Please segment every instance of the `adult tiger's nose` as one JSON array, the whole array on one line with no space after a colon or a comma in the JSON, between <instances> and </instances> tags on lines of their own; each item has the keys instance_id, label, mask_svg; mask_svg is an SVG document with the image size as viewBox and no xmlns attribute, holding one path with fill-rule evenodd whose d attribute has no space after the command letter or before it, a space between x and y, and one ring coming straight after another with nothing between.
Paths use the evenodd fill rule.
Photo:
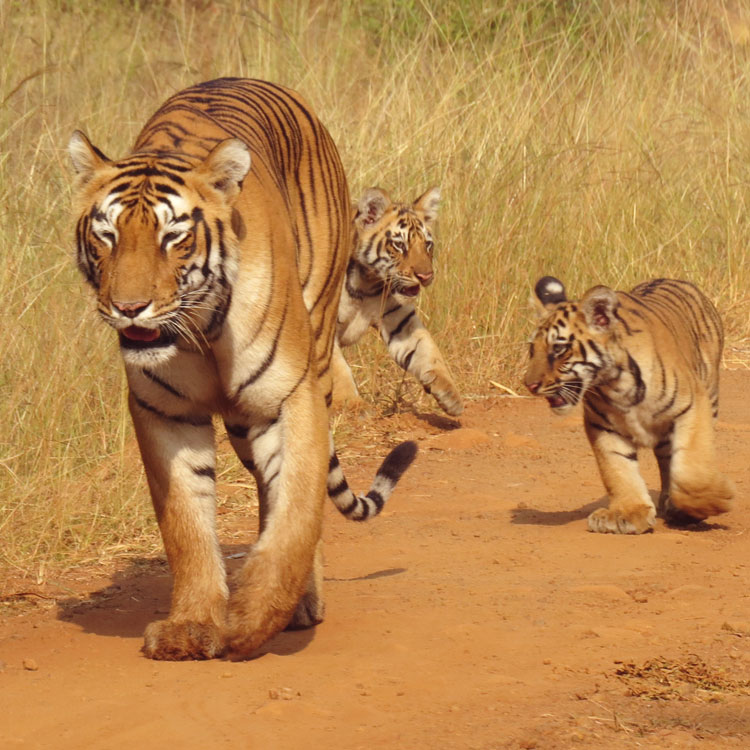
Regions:
<instances>
[{"instance_id":1,"label":"adult tiger's nose","mask_svg":"<svg viewBox=\"0 0 750 750\"><path fill-rule=\"evenodd\" d=\"M113 307L124 316L130 318L134 318L147 307L151 304L151 301L127 301L127 302L112 300Z\"/></svg>"},{"instance_id":2,"label":"adult tiger's nose","mask_svg":"<svg viewBox=\"0 0 750 750\"><path fill-rule=\"evenodd\" d=\"M541 384L538 380L537 382L527 383L526 384L526 385L528 389L532 394L536 394Z\"/></svg>"},{"instance_id":3,"label":"adult tiger's nose","mask_svg":"<svg viewBox=\"0 0 750 750\"><path fill-rule=\"evenodd\" d=\"M423 286L427 286L432 280L434 276L434 272L431 271L427 273L417 273L415 274L417 278Z\"/></svg>"}]
</instances>

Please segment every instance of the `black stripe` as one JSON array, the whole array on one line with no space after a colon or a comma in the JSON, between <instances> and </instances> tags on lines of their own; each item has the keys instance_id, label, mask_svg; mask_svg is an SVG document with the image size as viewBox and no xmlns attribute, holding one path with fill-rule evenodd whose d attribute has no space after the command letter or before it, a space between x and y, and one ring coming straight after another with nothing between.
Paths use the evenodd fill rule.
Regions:
<instances>
[{"instance_id":1,"label":"black stripe","mask_svg":"<svg viewBox=\"0 0 750 750\"><path fill-rule=\"evenodd\" d=\"M214 467L208 466L203 467L193 467L193 471L197 476L207 477L215 481L216 477L215 471Z\"/></svg>"},{"instance_id":2,"label":"black stripe","mask_svg":"<svg viewBox=\"0 0 750 750\"><path fill-rule=\"evenodd\" d=\"M198 427L211 426L211 418L207 417L186 415L171 415L163 412L134 394L133 395L135 402L142 408L164 419L181 424L185 424Z\"/></svg>"},{"instance_id":3,"label":"black stripe","mask_svg":"<svg viewBox=\"0 0 750 750\"><path fill-rule=\"evenodd\" d=\"M404 317L400 322L397 327L390 332L388 342L389 344L395 337L399 335L410 319L415 316L415 311L411 310L409 314Z\"/></svg>"}]
</instances>

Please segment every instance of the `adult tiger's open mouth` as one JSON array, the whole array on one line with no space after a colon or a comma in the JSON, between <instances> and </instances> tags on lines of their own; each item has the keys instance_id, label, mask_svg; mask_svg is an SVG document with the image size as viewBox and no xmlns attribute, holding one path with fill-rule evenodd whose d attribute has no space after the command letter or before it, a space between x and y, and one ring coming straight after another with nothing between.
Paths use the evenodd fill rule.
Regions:
<instances>
[{"instance_id":1,"label":"adult tiger's open mouth","mask_svg":"<svg viewBox=\"0 0 750 750\"><path fill-rule=\"evenodd\" d=\"M547 402L551 408L559 408L567 405L568 403L561 395L557 394L555 395L546 397Z\"/></svg>"},{"instance_id":2,"label":"adult tiger's open mouth","mask_svg":"<svg viewBox=\"0 0 750 750\"><path fill-rule=\"evenodd\" d=\"M159 338L160 332L158 328L154 329L132 325L120 331L122 336L130 340L140 342L152 342Z\"/></svg>"},{"instance_id":3,"label":"adult tiger's open mouth","mask_svg":"<svg viewBox=\"0 0 750 750\"><path fill-rule=\"evenodd\" d=\"M139 349L163 347L174 343L175 337L173 334L167 333L161 328L148 328L132 325L120 330L119 331L120 346L126 349Z\"/></svg>"}]
</instances>

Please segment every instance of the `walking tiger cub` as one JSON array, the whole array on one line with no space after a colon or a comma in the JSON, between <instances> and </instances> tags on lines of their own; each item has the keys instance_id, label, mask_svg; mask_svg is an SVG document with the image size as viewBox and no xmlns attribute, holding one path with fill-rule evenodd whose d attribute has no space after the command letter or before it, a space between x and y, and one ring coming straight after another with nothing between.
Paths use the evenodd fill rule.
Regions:
<instances>
[{"instance_id":1,"label":"walking tiger cub","mask_svg":"<svg viewBox=\"0 0 750 750\"><path fill-rule=\"evenodd\" d=\"M657 511L638 469L636 447L652 447L660 469L661 485L658 510L669 523L692 523L729 510L733 492L730 482L717 470L712 422L718 414L718 384L723 335L721 320L713 304L691 283L661 278L637 285L629 294L598 285L587 292L580 301L568 301L561 281L546 276L536 284L536 294L547 313L531 340L529 365L524 380L531 393L546 398L554 413L563 414L583 399L584 425L609 497L609 507L596 509L587 520L591 532L636 534L652 529Z\"/></svg>"},{"instance_id":2,"label":"walking tiger cub","mask_svg":"<svg viewBox=\"0 0 750 750\"><path fill-rule=\"evenodd\" d=\"M340 291L350 251L351 205L343 169L332 138L299 94L273 83L227 78L201 83L172 96L145 124L130 155L113 162L76 130L68 147L75 171L76 235L79 268L95 292L100 315L117 331L129 387L129 406L174 583L169 617L146 627L144 653L151 658L172 660L213 658L226 651L243 658L285 626L306 627L323 618L321 536L323 504L327 493L346 517L361 520L377 513L416 453L415 443L401 443L385 460L368 495L357 498L348 487L330 440L327 403L331 395L330 365ZM257 482L260 508L260 534L230 593L215 527L216 474L213 417L220 415L235 451Z\"/></svg>"},{"instance_id":3,"label":"walking tiger cub","mask_svg":"<svg viewBox=\"0 0 750 750\"><path fill-rule=\"evenodd\" d=\"M432 228L437 217L440 194L439 187L427 191L412 204L393 202L385 191L375 188L366 189L356 205L353 223L353 252L347 268L338 314L337 335L333 356L334 404L358 399L358 390L340 348L355 344L371 326L378 330L393 360L417 379L427 393L431 394L446 413L456 416L463 412L463 403L440 351L418 316L413 301L422 289L434 280Z\"/></svg>"}]
</instances>

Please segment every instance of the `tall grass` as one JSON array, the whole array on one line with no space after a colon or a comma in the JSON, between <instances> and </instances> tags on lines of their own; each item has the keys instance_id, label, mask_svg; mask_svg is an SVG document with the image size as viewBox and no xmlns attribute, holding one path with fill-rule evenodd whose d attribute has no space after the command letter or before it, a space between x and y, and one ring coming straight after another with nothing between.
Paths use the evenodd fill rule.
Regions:
<instances>
[{"instance_id":1,"label":"tall grass","mask_svg":"<svg viewBox=\"0 0 750 750\"><path fill-rule=\"evenodd\" d=\"M45 569L159 544L127 415L124 380L111 332L94 318L91 300L73 266L66 143L73 128L83 128L108 155L124 155L146 117L171 93L191 83L222 75L261 76L303 91L338 142L353 194L377 184L401 199L414 198L433 183L443 187L437 281L419 304L466 394L487 394L490 378L516 388L532 321L527 298L538 275L560 275L574 295L599 282L622 288L659 274L693 279L704 287L724 313L731 346L741 348L747 339L750 269L743 262L750 235L747 212L750 152L750 19L739 4L707 0L602 0L586 3L545 0L454 0L212 1L39 0L29 3L6 0L0 4L0 297L0 517L1 561L13 569L43 577ZM375 337L349 353L366 397L386 407L403 379ZM406 381L407 396L418 398L418 389ZM235 467L229 459L224 471L231 481Z\"/></svg>"}]
</instances>

